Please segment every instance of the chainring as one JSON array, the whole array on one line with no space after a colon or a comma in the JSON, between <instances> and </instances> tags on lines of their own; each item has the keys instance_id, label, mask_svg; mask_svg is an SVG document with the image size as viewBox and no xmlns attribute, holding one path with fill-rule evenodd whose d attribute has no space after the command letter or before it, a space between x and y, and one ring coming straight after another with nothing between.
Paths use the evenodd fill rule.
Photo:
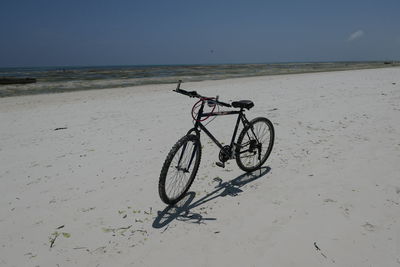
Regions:
<instances>
[{"instance_id":1,"label":"chainring","mask_svg":"<svg viewBox=\"0 0 400 267\"><path fill-rule=\"evenodd\" d=\"M231 152L231 147L229 145L225 145L223 148L223 149L220 150L219 155L219 159L221 162L225 162L231 158L231 156L227 151Z\"/></svg>"}]
</instances>

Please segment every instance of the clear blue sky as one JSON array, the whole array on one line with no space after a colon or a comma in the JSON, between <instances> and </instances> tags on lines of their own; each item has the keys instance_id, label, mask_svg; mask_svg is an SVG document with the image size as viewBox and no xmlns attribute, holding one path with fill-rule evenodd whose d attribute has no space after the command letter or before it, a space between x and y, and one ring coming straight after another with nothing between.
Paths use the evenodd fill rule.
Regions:
<instances>
[{"instance_id":1,"label":"clear blue sky","mask_svg":"<svg viewBox=\"0 0 400 267\"><path fill-rule=\"evenodd\" d=\"M375 60L400 60L400 0L364 0L266 1L248 1L166 0L154 1L150 0L134 1L71 0L59 1L25 0L0 0L0 67L15 66L117 65L158 64L246 63L257 62Z\"/></svg>"}]
</instances>

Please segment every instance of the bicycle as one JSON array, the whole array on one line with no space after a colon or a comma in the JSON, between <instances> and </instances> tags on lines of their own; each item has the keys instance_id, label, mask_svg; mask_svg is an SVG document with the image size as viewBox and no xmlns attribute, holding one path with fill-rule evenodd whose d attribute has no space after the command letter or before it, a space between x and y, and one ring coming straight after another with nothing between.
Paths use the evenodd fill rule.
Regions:
<instances>
[{"instance_id":1,"label":"bicycle","mask_svg":"<svg viewBox=\"0 0 400 267\"><path fill-rule=\"evenodd\" d=\"M244 113L245 109L250 110L255 104L249 100L243 100L231 102L231 104L219 101L218 97L206 97L199 94L195 91L187 91L180 88L182 81L179 80L177 88L173 91L190 97L199 99L192 109L192 116L194 120L194 127L187 132L187 134L177 141L168 154L162 167L159 179L159 194L162 201L169 205L173 205L183 198L193 182L199 168L201 157L201 151L200 134L202 130L220 149L217 166L224 168L227 160L235 159L239 168L246 172L251 172L260 169L271 153L274 141L274 128L272 122L268 119L264 117L258 117L250 121L248 121ZM233 115L238 114L230 145L222 145L208 130L202 122L211 117L227 115ZM214 111L217 106L233 108L239 108L239 110L227 111ZM235 141L240 121L244 126L236 141ZM212 109L211 112L204 112L205 103ZM196 115L196 108L198 111Z\"/></svg>"}]
</instances>

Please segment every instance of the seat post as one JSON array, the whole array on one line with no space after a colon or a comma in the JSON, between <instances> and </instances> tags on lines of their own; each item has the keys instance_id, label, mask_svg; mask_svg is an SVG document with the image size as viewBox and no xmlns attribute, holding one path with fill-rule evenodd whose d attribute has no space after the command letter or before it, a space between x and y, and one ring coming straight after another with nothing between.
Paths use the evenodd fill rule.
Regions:
<instances>
[{"instance_id":1,"label":"seat post","mask_svg":"<svg viewBox=\"0 0 400 267\"><path fill-rule=\"evenodd\" d=\"M230 145L231 149L231 153L233 148L233 147L236 136L238 129L240 121L240 120L244 120L241 118L244 116L243 111L243 107L242 109L241 107L240 112L238 115L236 123L232 137Z\"/></svg>"}]
</instances>

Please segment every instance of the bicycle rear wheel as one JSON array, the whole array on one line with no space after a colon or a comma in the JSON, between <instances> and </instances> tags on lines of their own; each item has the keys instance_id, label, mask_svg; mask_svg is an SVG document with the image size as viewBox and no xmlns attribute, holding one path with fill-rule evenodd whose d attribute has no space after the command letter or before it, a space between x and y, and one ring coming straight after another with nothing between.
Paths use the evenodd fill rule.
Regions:
<instances>
[{"instance_id":1,"label":"bicycle rear wheel","mask_svg":"<svg viewBox=\"0 0 400 267\"><path fill-rule=\"evenodd\" d=\"M274 141L274 131L273 124L267 118L259 117L254 119L243 129L238 138L236 149L236 161L241 170L248 172L251 172L260 168L265 162L271 153Z\"/></svg>"},{"instance_id":2,"label":"bicycle rear wheel","mask_svg":"<svg viewBox=\"0 0 400 267\"><path fill-rule=\"evenodd\" d=\"M159 193L161 200L165 203L170 205L174 204L184 197L184 196L189 189L197 173L199 167L201 156L201 146L199 137L195 135L186 135L179 140L171 149L165 161L160 174L159 183Z\"/></svg>"}]
</instances>

